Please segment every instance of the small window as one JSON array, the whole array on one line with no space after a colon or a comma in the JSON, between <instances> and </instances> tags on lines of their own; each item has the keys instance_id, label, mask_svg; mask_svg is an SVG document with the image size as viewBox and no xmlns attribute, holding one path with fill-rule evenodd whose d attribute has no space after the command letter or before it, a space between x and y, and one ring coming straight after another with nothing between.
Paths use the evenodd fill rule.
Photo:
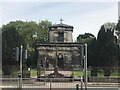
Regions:
<instances>
[{"instance_id":1,"label":"small window","mask_svg":"<svg viewBox=\"0 0 120 90\"><path fill-rule=\"evenodd\" d=\"M59 32L58 35L58 42L64 42L64 32Z\"/></svg>"}]
</instances>

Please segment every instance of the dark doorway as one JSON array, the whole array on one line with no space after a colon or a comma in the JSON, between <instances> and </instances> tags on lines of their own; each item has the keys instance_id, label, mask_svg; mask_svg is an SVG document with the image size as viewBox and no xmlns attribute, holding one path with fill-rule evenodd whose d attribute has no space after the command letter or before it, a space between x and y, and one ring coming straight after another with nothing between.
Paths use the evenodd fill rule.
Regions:
<instances>
[{"instance_id":1,"label":"dark doorway","mask_svg":"<svg viewBox=\"0 0 120 90\"><path fill-rule=\"evenodd\" d=\"M58 56L58 67L62 69L64 68L64 64L63 55L60 53Z\"/></svg>"}]
</instances>

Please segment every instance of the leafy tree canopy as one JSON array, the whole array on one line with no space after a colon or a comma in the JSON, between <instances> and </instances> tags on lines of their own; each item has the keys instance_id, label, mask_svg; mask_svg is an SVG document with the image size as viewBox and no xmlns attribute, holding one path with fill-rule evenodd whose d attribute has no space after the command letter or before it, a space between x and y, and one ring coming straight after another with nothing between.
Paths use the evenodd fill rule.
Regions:
<instances>
[{"instance_id":1,"label":"leafy tree canopy","mask_svg":"<svg viewBox=\"0 0 120 90\"><path fill-rule=\"evenodd\" d=\"M3 59L3 65L16 65L16 61L12 58L12 51L13 53L12 49L16 47L20 47L20 45L23 45L25 50L27 47L29 54L29 56L28 54L30 60L33 61L34 58L33 58L35 54L34 55L35 48L34 50L35 46L34 48L36 41L42 42L40 43L48 42L48 32L49 26L53 25L52 24L51 22L46 20L44 22L43 20L37 23L33 21L28 21L30 22L26 21L27 22L21 21L12 21L7 24L2 26L1 28L2 34L2 44L3 48L2 46L3 51L2 49ZM37 34L37 35L35 38L34 35Z\"/></svg>"}]
</instances>

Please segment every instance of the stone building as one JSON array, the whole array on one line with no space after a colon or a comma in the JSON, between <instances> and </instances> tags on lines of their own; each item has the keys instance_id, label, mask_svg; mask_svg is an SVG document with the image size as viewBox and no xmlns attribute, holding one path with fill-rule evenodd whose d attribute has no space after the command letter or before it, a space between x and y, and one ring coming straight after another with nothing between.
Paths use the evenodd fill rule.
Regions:
<instances>
[{"instance_id":1,"label":"stone building","mask_svg":"<svg viewBox=\"0 0 120 90\"><path fill-rule=\"evenodd\" d=\"M40 61L43 60L43 61L48 60L50 65L54 66L52 67L58 66L60 70L61 69L65 69L69 68L69 69L73 67L73 66L77 66L80 65L80 46L79 48L80 44L79 43L75 43L74 44L72 35L74 27L70 25L64 24L62 23L62 19L60 23L61 24L55 24L50 27L49 28L49 43L43 44L39 44L37 45L38 55L38 66L40 65Z\"/></svg>"},{"instance_id":2,"label":"stone building","mask_svg":"<svg viewBox=\"0 0 120 90\"><path fill-rule=\"evenodd\" d=\"M65 24L63 24L62 22L59 24L55 24L50 27L49 32L49 40L52 44L52 42L57 43L61 42L59 43L63 42L62 43L64 42L65 43L73 42L73 36L72 38L73 28L75 27Z\"/></svg>"}]
</instances>

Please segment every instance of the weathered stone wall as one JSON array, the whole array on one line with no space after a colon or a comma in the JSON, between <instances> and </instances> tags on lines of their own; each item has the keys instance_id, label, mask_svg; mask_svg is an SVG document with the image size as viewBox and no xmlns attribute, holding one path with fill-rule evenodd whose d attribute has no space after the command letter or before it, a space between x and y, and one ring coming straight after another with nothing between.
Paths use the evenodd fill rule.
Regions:
<instances>
[{"instance_id":1,"label":"weathered stone wall","mask_svg":"<svg viewBox=\"0 0 120 90\"><path fill-rule=\"evenodd\" d=\"M69 30L70 31L65 30L61 30L56 29L52 30L49 32L49 41L52 42L58 42L58 38L57 40L58 36L59 31L60 32L64 32L64 42L73 42L72 34L73 32Z\"/></svg>"},{"instance_id":2,"label":"weathered stone wall","mask_svg":"<svg viewBox=\"0 0 120 90\"><path fill-rule=\"evenodd\" d=\"M64 34L64 42L73 42L72 33L72 31L65 31Z\"/></svg>"},{"instance_id":3,"label":"weathered stone wall","mask_svg":"<svg viewBox=\"0 0 120 90\"><path fill-rule=\"evenodd\" d=\"M56 58L57 60L57 64L60 64L58 63L59 61L58 57L59 59L59 55L62 55L63 57L63 63L64 65L62 66L67 67L72 67L73 63L75 65L80 65L80 60L79 55L81 55L77 52L78 50L77 51L73 50L75 48L67 47L59 47L55 48L57 47L51 47L53 48L46 47L46 49L42 47L39 47L39 52L38 63L40 63L40 60L44 60L44 59L46 56L49 61L51 65L52 64L54 67L56 64Z\"/></svg>"}]
</instances>

